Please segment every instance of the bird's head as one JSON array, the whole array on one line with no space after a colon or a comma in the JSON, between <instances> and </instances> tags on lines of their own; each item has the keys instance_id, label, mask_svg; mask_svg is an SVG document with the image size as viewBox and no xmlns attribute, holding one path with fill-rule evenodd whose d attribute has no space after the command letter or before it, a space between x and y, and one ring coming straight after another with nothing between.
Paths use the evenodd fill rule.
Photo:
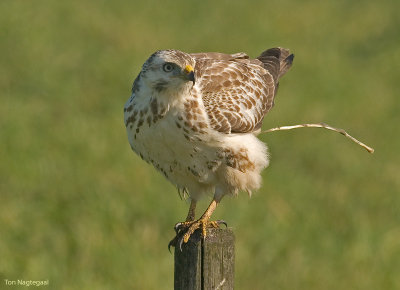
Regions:
<instances>
[{"instance_id":1,"label":"bird's head","mask_svg":"<svg viewBox=\"0 0 400 290\"><path fill-rule=\"evenodd\" d=\"M194 70L195 62L193 58L189 54L176 50L160 50L151 55L148 60L144 64L141 73L143 79L151 89L160 93L172 90L180 90L186 88L191 88L195 82L195 74Z\"/></svg>"}]
</instances>

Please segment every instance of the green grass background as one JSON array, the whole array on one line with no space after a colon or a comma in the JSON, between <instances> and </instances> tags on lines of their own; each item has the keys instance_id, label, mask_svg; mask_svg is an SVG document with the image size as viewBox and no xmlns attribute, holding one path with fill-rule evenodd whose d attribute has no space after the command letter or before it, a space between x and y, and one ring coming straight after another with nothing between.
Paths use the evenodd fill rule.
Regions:
<instances>
[{"instance_id":1,"label":"green grass background","mask_svg":"<svg viewBox=\"0 0 400 290\"><path fill-rule=\"evenodd\" d=\"M345 129L377 150L372 156L339 134L317 129L302 129L261 136L271 150L271 166L263 172L264 185L250 200L245 193L236 198L225 198L213 217L226 219L236 233L236 289L400 289L400 160L399 156L400 20L400 2L385 0L346 1L342 0L200 1L83 1L7 0L0 3L0 289L19 289L5 285L4 279L50 280L49 289L173 289L173 256L167 251L167 244L174 234L173 225L185 217L188 203L179 199L176 189L152 168L131 152L123 123L123 106L130 93L131 84L147 57L155 50L173 48L189 52L213 51L232 52L243 51L254 57L267 48L278 46L290 48L296 55L292 69L282 80L274 109L265 117L264 128L307 122L324 122ZM208 199L199 204L201 210L206 207Z\"/></svg>"}]
</instances>

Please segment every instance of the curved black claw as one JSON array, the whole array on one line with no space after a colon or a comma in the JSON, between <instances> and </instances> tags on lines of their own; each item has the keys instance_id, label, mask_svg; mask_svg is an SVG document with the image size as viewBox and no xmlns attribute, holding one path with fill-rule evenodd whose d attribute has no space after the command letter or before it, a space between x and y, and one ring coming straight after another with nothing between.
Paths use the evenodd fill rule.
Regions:
<instances>
[{"instance_id":1,"label":"curved black claw","mask_svg":"<svg viewBox=\"0 0 400 290\"><path fill-rule=\"evenodd\" d=\"M177 245L179 245L179 248L182 253L183 238L184 234L184 232L178 232L177 230L177 233L175 237L169 242L168 247L169 252L171 253L171 249L170 251L171 246L176 248Z\"/></svg>"},{"instance_id":2,"label":"curved black claw","mask_svg":"<svg viewBox=\"0 0 400 290\"><path fill-rule=\"evenodd\" d=\"M171 246L175 247L177 238L177 236L176 236L169 242L168 246L168 250L171 254L171 248L170 250Z\"/></svg>"},{"instance_id":3,"label":"curved black claw","mask_svg":"<svg viewBox=\"0 0 400 290\"><path fill-rule=\"evenodd\" d=\"M171 249L170 251L171 246L175 248L178 244L180 249L182 252L183 237L185 233L185 230L183 229L187 228L187 222L179 222L175 224L174 228L176 235L173 239L169 242L168 247L169 252L171 253Z\"/></svg>"},{"instance_id":4,"label":"curved black claw","mask_svg":"<svg viewBox=\"0 0 400 290\"><path fill-rule=\"evenodd\" d=\"M225 225L226 228L227 226L227 222L223 220L218 220L214 221L219 225L221 224Z\"/></svg>"},{"instance_id":5,"label":"curved black claw","mask_svg":"<svg viewBox=\"0 0 400 290\"><path fill-rule=\"evenodd\" d=\"M179 248L182 253L182 246L184 241L183 236L183 234L179 239Z\"/></svg>"}]
</instances>

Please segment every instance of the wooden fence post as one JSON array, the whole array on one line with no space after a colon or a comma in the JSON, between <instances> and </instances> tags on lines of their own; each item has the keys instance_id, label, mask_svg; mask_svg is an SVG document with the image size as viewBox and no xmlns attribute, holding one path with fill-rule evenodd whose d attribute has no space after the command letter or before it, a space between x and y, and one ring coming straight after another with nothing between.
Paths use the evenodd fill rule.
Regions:
<instances>
[{"instance_id":1,"label":"wooden fence post","mask_svg":"<svg viewBox=\"0 0 400 290\"><path fill-rule=\"evenodd\" d=\"M201 237L201 231L197 230L191 237L187 243L182 245L182 252L179 248L175 248L174 290L209 290L207 289L229 290L234 288L234 246L235 238L233 232L230 228L222 229L208 229L206 238L203 240Z\"/></svg>"}]
</instances>

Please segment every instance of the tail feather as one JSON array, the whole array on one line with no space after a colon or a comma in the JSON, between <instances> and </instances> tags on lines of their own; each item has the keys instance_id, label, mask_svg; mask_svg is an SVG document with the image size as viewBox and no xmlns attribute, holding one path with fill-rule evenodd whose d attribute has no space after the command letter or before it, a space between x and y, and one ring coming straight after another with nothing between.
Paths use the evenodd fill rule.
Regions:
<instances>
[{"instance_id":1,"label":"tail feather","mask_svg":"<svg viewBox=\"0 0 400 290\"><path fill-rule=\"evenodd\" d=\"M261 55L256 58L264 64L264 68L269 71L272 75L274 79L275 83L278 83L280 77L282 77L290 68L292 64L294 58L294 54L290 54L290 51L287 49L278 47L276 48L272 48L265 51L261 53Z\"/></svg>"}]
</instances>

